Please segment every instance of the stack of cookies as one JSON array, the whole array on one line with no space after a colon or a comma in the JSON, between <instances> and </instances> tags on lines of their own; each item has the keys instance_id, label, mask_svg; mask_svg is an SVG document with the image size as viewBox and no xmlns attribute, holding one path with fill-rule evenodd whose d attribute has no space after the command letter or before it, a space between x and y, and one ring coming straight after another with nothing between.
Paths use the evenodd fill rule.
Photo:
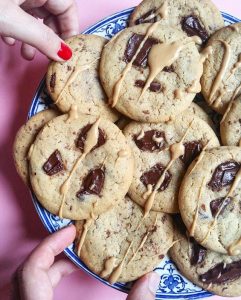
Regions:
<instances>
[{"instance_id":1,"label":"stack of cookies","mask_svg":"<svg viewBox=\"0 0 241 300\"><path fill-rule=\"evenodd\" d=\"M130 16L129 27L120 32L109 42L102 37L91 35L77 35L66 41L74 51L70 61L62 63L51 62L47 75L47 89L55 105L54 109L45 110L31 118L18 132L14 146L14 155L17 171L23 179L33 190L41 204L53 214L76 221L77 233L75 247L76 252L83 262L94 272L111 283L133 281L155 268L168 252L182 273L193 282L207 290L225 296L241 296L241 147L241 54L241 23L225 27L219 11L209 0L143 0ZM205 111L192 101L201 91L207 106L220 114L220 133Z\"/></svg>"}]
</instances>

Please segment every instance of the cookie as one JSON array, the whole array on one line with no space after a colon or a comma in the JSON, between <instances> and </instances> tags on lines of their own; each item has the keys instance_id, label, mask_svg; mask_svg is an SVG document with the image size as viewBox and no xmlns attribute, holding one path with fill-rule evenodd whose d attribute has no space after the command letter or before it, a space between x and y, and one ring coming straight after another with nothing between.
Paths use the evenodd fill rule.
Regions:
<instances>
[{"instance_id":1,"label":"cookie","mask_svg":"<svg viewBox=\"0 0 241 300\"><path fill-rule=\"evenodd\" d=\"M195 45L196 38L186 37L185 34L175 28L167 26L159 22L154 24L143 24L125 29L120 33L106 45L102 53L100 69L100 73L101 81L109 99L109 103L120 112L130 118L137 121L158 123L159 122L167 121L172 117L174 117L189 107L197 92L201 90L200 83L200 79L203 69L202 65L203 57L199 55L198 51Z\"/></svg>"},{"instance_id":2,"label":"cookie","mask_svg":"<svg viewBox=\"0 0 241 300\"><path fill-rule=\"evenodd\" d=\"M169 25L176 27L184 32L188 36L199 36L204 44L208 40L209 36L219 29L224 27L224 22L220 12L210 0L201 0L203 1L195 0L144 0L136 7L129 20L130 26L146 23L153 23L162 19Z\"/></svg>"},{"instance_id":3,"label":"cookie","mask_svg":"<svg viewBox=\"0 0 241 300\"><path fill-rule=\"evenodd\" d=\"M241 197L241 167L241 147L228 146L230 147L222 147L206 150L198 162L193 162L183 180L181 186L179 193L179 206L182 218L191 236L193 236L197 242L208 249L224 254L235 255L241 254L241 218L240 220L241 207L240 203Z\"/></svg>"},{"instance_id":4,"label":"cookie","mask_svg":"<svg viewBox=\"0 0 241 300\"><path fill-rule=\"evenodd\" d=\"M19 175L25 184L29 184L28 158L28 152L30 147L34 141L38 133L44 125L54 118L58 116L59 112L55 110L51 109L47 109L36 114L23 125L18 131L16 135L13 147L13 156L15 164L16 169Z\"/></svg>"},{"instance_id":5,"label":"cookie","mask_svg":"<svg viewBox=\"0 0 241 300\"><path fill-rule=\"evenodd\" d=\"M86 230L86 222L82 221L76 222L77 234L75 251L79 254L80 259L85 263L90 270L107 280L112 284L117 281L122 282L130 282L153 270L161 261L171 246L173 241L173 229L171 217L164 213L151 212L147 218L143 219L142 209L127 196L125 199L119 202L114 208L103 214L96 219L93 219L89 225L88 230Z\"/></svg>"},{"instance_id":6,"label":"cookie","mask_svg":"<svg viewBox=\"0 0 241 300\"><path fill-rule=\"evenodd\" d=\"M178 212L178 193L181 181L189 165L195 157L199 155L204 148L210 148L219 146L219 142L213 130L203 121L196 116L182 114L172 122L155 124L131 122L124 130L124 134L134 155L135 161L135 168L133 180L128 193L133 200L144 208L146 213L150 210L159 211L167 213L174 213Z\"/></svg>"},{"instance_id":7,"label":"cookie","mask_svg":"<svg viewBox=\"0 0 241 300\"><path fill-rule=\"evenodd\" d=\"M192 102L190 106L183 112L184 116L186 114L191 116L195 116L201 119L207 123L214 131L215 129L215 127L213 122L207 113L197 104L193 102Z\"/></svg>"},{"instance_id":8,"label":"cookie","mask_svg":"<svg viewBox=\"0 0 241 300\"><path fill-rule=\"evenodd\" d=\"M83 115L79 116L73 113L58 117L48 123L37 137L30 152L30 176L32 187L39 201L48 211L61 217L67 218L75 220L87 219L92 211L97 215L102 213L107 210L125 196L129 188L133 174L133 159L131 151L122 132L110 121L96 117Z\"/></svg>"},{"instance_id":9,"label":"cookie","mask_svg":"<svg viewBox=\"0 0 241 300\"><path fill-rule=\"evenodd\" d=\"M177 241L170 250L169 253L172 259L182 274L194 283L202 288L218 295L228 297L241 296L241 255L233 257L226 255L217 253L206 249L197 243L194 239L187 236L185 227L180 221L175 224L174 239Z\"/></svg>"},{"instance_id":10,"label":"cookie","mask_svg":"<svg viewBox=\"0 0 241 300\"><path fill-rule=\"evenodd\" d=\"M241 146L241 94L239 97L235 99L231 104L230 102L230 107L227 111L220 125L220 129L222 141L224 145L235 146Z\"/></svg>"},{"instance_id":11,"label":"cookie","mask_svg":"<svg viewBox=\"0 0 241 300\"><path fill-rule=\"evenodd\" d=\"M220 30L213 35L208 42L207 46L212 48L212 53L205 62L203 74L201 81L202 88L202 92L208 104L216 111L221 114L224 114L230 101L241 94L241 74L240 70L241 60L241 23L236 23Z\"/></svg>"},{"instance_id":12,"label":"cookie","mask_svg":"<svg viewBox=\"0 0 241 300\"><path fill-rule=\"evenodd\" d=\"M73 55L71 59L66 62L51 62L48 68L46 79L47 88L50 95L54 102L63 113L67 113L72 105L77 105L79 113L88 114L108 119L114 122L118 119L118 113L108 106L106 95L101 86L99 78L99 63L102 50L105 45L107 40L102 37L94 35L77 35L66 40L66 43L70 46L73 51Z\"/></svg>"}]
</instances>

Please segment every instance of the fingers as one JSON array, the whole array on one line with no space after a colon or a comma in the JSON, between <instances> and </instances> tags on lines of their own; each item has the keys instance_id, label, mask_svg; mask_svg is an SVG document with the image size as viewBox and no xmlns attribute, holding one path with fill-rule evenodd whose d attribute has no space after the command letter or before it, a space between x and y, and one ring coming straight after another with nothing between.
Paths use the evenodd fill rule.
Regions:
<instances>
[{"instance_id":1,"label":"fingers","mask_svg":"<svg viewBox=\"0 0 241 300\"><path fill-rule=\"evenodd\" d=\"M80 269L67 259L62 259L53 264L53 265L48 272L49 277L52 285L54 287L56 287L60 280L64 277Z\"/></svg>"},{"instance_id":2,"label":"fingers","mask_svg":"<svg viewBox=\"0 0 241 300\"><path fill-rule=\"evenodd\" d=\"M127 300L155 300L156 291L157 291L160 281L160 277L157 273L153 272L147 274L138 280L134 285L132 289L127 298Z\"/></svg>"},{"instance_id":3,"label":"fingers","mask_svg":"<svg viewBox=\"0 0 241 300\"><path fill-rule=\"evenodd\" d=\"M10 37L6 37L2 36L2 39L7 45L12 46L14 45L16 41L14 41L16 40Z\"/></svg>"},{"instance_id":4,"label":"fingers","mask_svg":"<svg viewBox=\"0 0 241 300\"><path fill-rule=\"evenodd\" d=\"M61 253L63 250L73 242L76 234L76 230L74 225L71 225L51 235L46 238L37 246L29 257L28 260L28 264L32 267L39 268L37 269L47 270L50 268L54 261L54 257Z\"/></svg>"},{"instance_id":5,"label":"fingers","mask_svg":"<svg viewBox=\"0 0 241 300\"><path fill-rule=\"evenodd\" d=\"M33 47L27 44L23 43L21 47L21 54L25 59L29 60L33 60L36 53L36 49Z\"/></svg>"},{"instance_id":6,"label":"fingers","mask_svg":"<svg viewBox=\"0 0 241 300\"><path fill-rule=\"evenodd\" d=\"M70 59L72 55L71 49L55 34L53 30L37 20L32 16L25 12L20 8L10 3L4 13L4 17L0 17L0 34L5 36L9 36L15 39L17 39L38 49L43 53L52 59L57 61L61 61Z\"/></svg>"}]
</instances>

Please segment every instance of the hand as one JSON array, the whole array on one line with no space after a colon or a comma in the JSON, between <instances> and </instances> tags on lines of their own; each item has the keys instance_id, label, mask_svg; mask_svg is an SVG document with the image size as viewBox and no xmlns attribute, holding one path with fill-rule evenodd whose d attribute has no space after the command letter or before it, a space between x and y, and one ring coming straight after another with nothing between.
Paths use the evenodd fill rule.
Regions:
<instances>
[{"instance_id":1,"label":"hand","mask_svg":"<svg viewBox=\"0 0 241 300\"><path fill-rule=\"evenodd\" d=\"M76 3L72 0L0 0L0 35L5 43L9 45L14 45L16 39L22 42L21 52L23 57L29 60L33 59L37 49L50 58L57 61L61 61L70 59L72 54L71 50L64 42L61 38L65 39L71 36L79 33L79 24ZM42 19L44 21L37 20L36 18Z\"/></svg>"},{"instance_id":2,"label":"hand","mask_svg":"<svg viewBox=\"0 0 241 300\"><path fill-rule=\"evenodd\" d=\"M22 265L18 269L13 277L12 300L53 300L53 288L56 287L60 280L65 276L75 271L79 270L76 266L67 259L60 260L54 263L55 256L61 253L66 247L72 243L75 237L76 231L75 227L71 225L45 238L34 250ZM155 271L144 276L136 282L126 300L154 300L156 290L159 284L159 275Z\"/></svg>"}]
</instances>

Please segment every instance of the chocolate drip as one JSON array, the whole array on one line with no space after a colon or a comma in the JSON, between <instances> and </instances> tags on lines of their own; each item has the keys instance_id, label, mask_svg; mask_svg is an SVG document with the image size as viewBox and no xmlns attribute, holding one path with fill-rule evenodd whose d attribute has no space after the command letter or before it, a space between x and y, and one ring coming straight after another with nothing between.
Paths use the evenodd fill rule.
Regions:
<instances>
[{"instance_id":1,"label":"chocolate drip","mask_svg":"<svg viewBox=\"0 0 241 300\"><path fill-rule=\"evenodd\" d=\"M162 175L165 169L165 168L161 163L157 163L159 164L154 165L150 170L144 173L143 174L140 178L141 182L147 187L147 185L151 184L153 187L155 186ZM165 178L162 184L158 190L159 191L164 191L168 186L171 180L172 176L172 175L168 170L165 175Z\"/></svg>"},{"instance_id":2,"label":"chocolate drip","mask_svg":"<svg viewBox=\"0 0 241 300\"><path fill-rule=\"evenodd\" d=\"M159 151L163 149L164 149L166 141L165 137L165 133L160 131L154 130L150 130L145 132L144 131L144 135L142 138L138 139L138 135L135 135L133 138L137 146L140 150L145 151L153 152L157 150ZM162 138L162 140L160 142L154 141L153 137L158 138Z\"/></svg>"},{"instance_id":3,"label":"chocolate drip","mask_svg":"<svg viewBox=\"0 0 241 300\"><path fill-rule=\"evenodd\" d=\"M51 75L50 82L50 88L52 93L54 93L55 89L56 81L56 73L54 73Z\"/></svg>"},{"instance_id":4,"label":"chocolate drip","mask_svg":"<svg viewBox=\"0 0 241 300\"><path fill-rule=\"evenodd\" d=\"M81 129L80 133L77 140L76 141L76 147L80 149L83 153L84 149L84 147L87 136L88 131L89 131L93 124L89 124L87 125ZM93 147L91 151L92 151L101 146L106 142L105 134L103 130L99 128L98 131L99 132L98 141L96 145L96 146Z\"/></svg>"},{"instance_id":5,"label":"chocolate drip","mask_svg":"<svg viewBox=\"0 0 241 300\"><path fill-rule=\"evenodd\" d=\"M192 243L192 252L190 261L192 266L202 263L204 260L206 255L206 251L207 251L205 248L198 244L194 238L190 238L190 242Z\"/></svg>"},{"instance_id":6,"label":"chocolate drip","mask_svg":"<svg viewBox=\"0 0 241 300\"><path fill-rule=\"evenodd\" d=\"M216 266L209 270L205 273L199 276L199 278L203 283L208 284L212 283L213 284L221 284L227 282L233 281L237 279L241 276L241 260L239 261L233 262L229 264L227 264L221 263L216 265Z\"/></svg>"},{"instance_id":7,"label":"chocolate drip","mask_svg":"<svg viewBox=\"0 0 241 300\"><path fill-rule=\"evenodd\" d=\"M161 84L158 82L154 82L154 81L150 84L149 89L152 92L160 92L161 90ZM144 88L145 84L146 83L142 80L136 80L135 82L135 86L137 87Z\"/></svg>"},{"instance_id":8,"label":"chocolate drip","mask_svg":"<svg viewBox=\"0 0 241 300\"><path fill-rule=\"evenodd\" d=\"M186 32L188 36L199 36L204 44L207 40L209 36L205 28L201 25L199 20L197 16L190 15L188 16L187 16L182 19L182 23L181 23L183 31L185 31Z\"/></svg>"},{"instance_id":9,"label":"chocolate drip","mask_svg":"<svg viewBox=\"0 0 241 300\"><path fill-rule=\"evenodd\" d=\"M217 214L222 205L223 205L223 207L220 213L221 214L223 213L227 205L230 203L231 199L232 198L228 198L222 197L223 198L219 198L214 200L210 202L210 209L213 217L215 217Z\"/></svg>"},{"instance_id":10,"label":"chocolate drip","mask_svg":"<svg viewBox=\"0 0 241 300\"><path fill-rule=\"evenodd\" d=\"M140 17L140 18L135 21L135 25L137 25L145 23L155 23L157 21L157 17L155 16L152 18L148 18L150 15L151 17L151 15L156 13L156 9L153 9L149 11Z\"/></svg>"},{"instance_id":11,"label":"chocolate drip","mask_svg":"<svg viewBox=\"0 0 241 300\"><path fill-rule=\"evenodd\" d=\"M102 169L104 168L98 168L91 170L84 179L82 185L82 186L79 192L77 192L76 196L81 200L84 195L88 195L92 194L96 195L100 195L101 192L104 184L105 176L105 170Z\"/></svg>"},{"instance_id":12,"label":"chocolate drip","mask_svg":"<svg viewBox=\"0 0 241 300\"><path fill-rule=\"evenodd\" d=\"M203 148L201 141L194 141L190 142L184 143L185 151L184 155L179 158L182 160L186 167L188 167L191 163L201 152Z\"/></svg>"},{"instance_id":13,"label":"chocolate drip","mask_svg":"<svg viewBox=\"0 0 241 300\"><path fill-rule=\"evenodd\" d=\"M50 156L46 162L45 163L44 162L43 169L47 175L51 176L56 174L60 172L64 169L64 166L60 152L57 150L55 150Z\"/></svg>"},{"instance_id":14,"label":"chocolate drip","mask_svg":"<svg viewBox=\"0 0 241 300\"><path fill-rule=\"evenodd\" d=\"M158 40L154 38L149 37L146 41L142 47L133 63L134 66L146 68L147 64L148 55L153 45L157 44ZM125 62L129 63L132 59L136 53L141 43L144 39L146 35L134 34L133 34L129 40L124 54L124 58Z\"/></svg>"},{"instance_id":15,"label":"chocolate drip","mask_svg":"<svg viewBox=\"0 0 241 300\"><path fill-rule=\"evenodd\" d=\"M213 191L219 191L224 187L230 185L234 180L236 175L240 168L240 164L234 161L228 161L226 162L221 164L216 168L208 185Z\"/></svg>"},{"instance_id":16,"label":"chocolate drip","mask_svg":"<svg viewBox=\"0 0 241 300\"><path fill-rule=\"evenodd\" d=\"M168 67L169 66L165 67L164 67L163 71L166 72L170 73L175 71L173 65L170 66Z\"/></svg>"}]
</instances>

